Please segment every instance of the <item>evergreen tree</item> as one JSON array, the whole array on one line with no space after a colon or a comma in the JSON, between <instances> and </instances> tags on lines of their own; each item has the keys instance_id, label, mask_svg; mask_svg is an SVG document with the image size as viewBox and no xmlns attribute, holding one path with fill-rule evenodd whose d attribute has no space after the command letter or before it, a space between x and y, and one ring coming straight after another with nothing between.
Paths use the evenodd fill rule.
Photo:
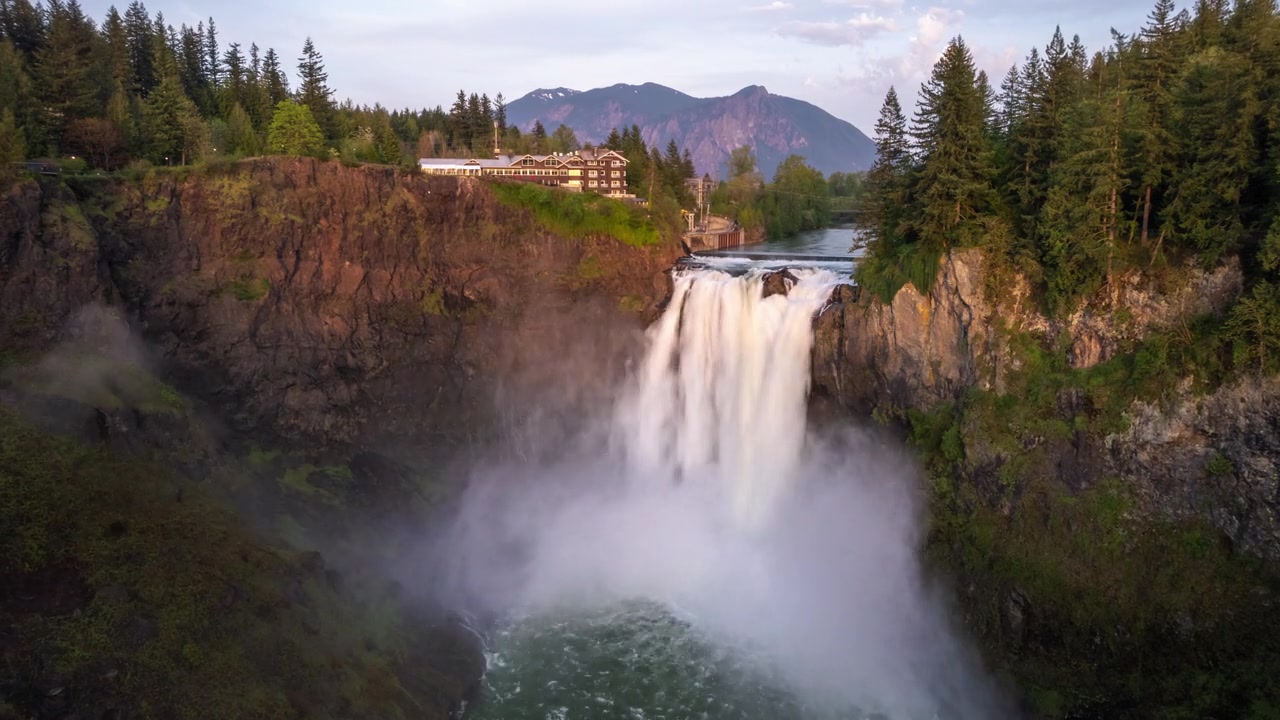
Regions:
<instances>
[{"instance_id":1,"label":"evergreen tree","mask_svg":"<svg viewBox=\"0 0 1280 720\"><path fill-rule=\"evenodd\" d=\"M269 153L292 155L315 155L324 150L325 137L307 105L287 99L278 104L268 132L267 147Z\"/></svg>"},{"instance_id":2,"label":"evergreen tree","mask_svg":"<svg viewBox=\"0 0 1280 720\"><path fill-rule=\"evenodd\" d=\"M536 120L532 131L533 145L535 153L545 153L547 146L547 134L545 129L540 120Z\"/></svg>"},{"instance_id":3,"label":"evergreen tree","mask_svg":"<svg viewBox=\"0 0 1280 720\"><path fill-rule=\"evenodd\" d=\"M12 43L28 64L34 63L38 53L44 45L46 30L45 18L40 8L34 5L28 0L8 0L0 3L0 35Z\"/></svg>"},{"instance_id":4,"label":"evergreen tree","mask_svg":"<svg viewBox=\"0 0 1280 720\"><path fill-rule=\"evenodd\" d=\"M153 55L156 59L156 70L161 80L147 100L143 110L143 115L147 152L153 162L169 164L184 164L190 159L188 155L199 139L192 134L196 129L192 118L199 119L195 105L183 92L175 60L163 40L163 35L156 34Z\"/></svg>"},{"instance_id":5,"label":"evergreen tree","mask_svg":"<svg viewBox=\"0 0 1280 720\"><path fill-rule=\"evenodd\" d=\"M876 158L867 175L867 199L864 206L864 223L873 230L874 236L887 248L900 240L899 225L905 200L904 191L911 160L906 121L895 88L891 86L885 98L875 128Z\"/></svg>"},{"instance_id":6,"label":"evergreen tree","mask_svg":"<svg viewBox=\"0 0 1280 720\"><path fill-rule=\"evenodd\" d=\"M261 139L250 116L239 103L233 105L228 115L228 149L233 154L243 156L251 156L258 155L261 151Z\"/></svg>"},{"instance_id":7,"label":"evergreen tree","mask_svg":"<svg viewBox=\"0 0 1280 720\"><path fill-rule=\"evenodd\" d=\"M471 148L471 127L467 117L467 97L465 91L459 90L449 114L450 146L456 149Z\"/></svg>"},{"instance_id":8,"label":"evergreen tree","mask_svg":"<svg viewBox=\"0 0 1280 720\"><path fill-rule=\"evenodd\" d=\"M941 250L957 245L973 244L981 237L980 216L986 211L991 195L990 150L984 130L985 106L978 87L972 57L962 39L957 37L949 43L926 85L922 87L912 134L916 141L922 162L912 190L916 198L914 228L918 238L931 248Z\"/></svg>"},{"instance_id":9,"label":"evergreen tree","mask_svg":"<svg viewBox=\"0 0 1280 720\"><path fill-rule=\"evenodd\" d=\"M179 73L184 91L206 113L213 113L217 109L212 101L213 97L207 74L207 65L205 55L205 40L202 25L194 29L183 24L180 32L178 58Z\"/></svg>"},{"instance_id":10,"label":"evergreen tree","mask_svg":"<svg viewBox=\"0 0 1280 720\"><path fill-rule=\"evenodd\" d=\"M299 77L298 101L308 107L315 121L326 136L331 132L333 110L332 91L327 84L328 76L323 63L323 59L316 49L311 38L307 36L298 65Z\"/></svg>"},{"instance_id":11,"label":"evergreen tree","mask_svg":"<svg viewBox=\"0 0 1280 720\"><path fill-rule=\"evenodd\" d=\"M268 49L263 59L261 78L263 88L274 112L274 108L282 101L288 99L290 94L287 76L280 64L278 56L272 47Z\"/></svg>"},{"instance_id":12,"label":"evergreen tree","mask_svg":"<svg viewBox=\"0 0 1280 720\"><path fill-rule=\"evenodd\" d=\"M96 114L100 111L97 89L92 82L94 32L91 24L81 11L77 0L71 0L65 4L60 0L51 0L49 6L49 30L46 43L38 53L35 71L36 85L44 112L43 121L55 142L60 140L65 129L73 120Z\"/></svg>"},{"instance_id":13,"label":"evergreen tree","mask_svg":"<svg viewBox=\"0 0 1280 720\"><path fill-rule=\"evenodd\" d=\"M220 107L224 108L224 114L229 114L231 108L237 105L243 106L248 100L246 89L248 82L244 56L241 52L239 43L232 42L229 46L222 59L222 63L225 69L223 85L220 89Z\"/></svg>"},{"instance_id":14,"label":"evergreen tree","mask_svg":"<svg viewBox=\"0 0 1280 720\"><path fill-rule=\"evenodd\" d=\"M619 150L622 146L622 138L615 126L611 130L602 147L612 150Z\"/></svg>"},{"instance_id":15,"label":"evergreen tree","mask_svg":"<svg viewBox=\"0 0 1280 720\"><path fill-rule=\"evenodd\" d=\"M1173 109L1172 130L1182 150L1170 175L1171 194L1165 214L1169 239L1197 250L1204 264L1213 265L1224 255L1237 249L1245 235L1243 196L1256 161L1253 130L1258 103L1248 76L1249 69L1245 59L1213 46L1191 57L1178 83Z\"/></svg>"},{"instance_id":16,"label":"evergreen tree","mask_svg":"<svg viewBox=\"0 0 1280 720\"><path fill-rule=\"evenodd\" d=\"M133 76L129 90L146 97L156 85L155 60L155 39L150 17L144 5L138 0L133 0L125 14L125 28L128 41Z\"/></svg>"},{"instance_id":17,"label":"evergreen tree","mask_svg":"<svg viewBox=\"0 0 1280 720\"><path fill-rule=\"evenodd\" d=\"M507 123L506 102L502 93L498 93L495 98L494 107L494 118L497 123L497 131L500 138L505 137L507 132Z\"/></svg>"},{"instance_id":18,"label":"evergreen tree","mask_svg":"<svg viewBox=\"0 0 1280 720\"><path fill-rule=\"evenodd\" d=\"M28 124L32 121L36 109L29 75L22 56L16 47L8 40L0 40L0 109L7 109L13 112L20 126Z\"/></svg>"},{"instance_id":19,"label":"evergreen tree","mask_svg":"<svg viewBox=\"0 0 1280 720\"><path fill-rule=\"evenodd\" d=\"M4 108L0 113L0 164L6 163L19 162L26 158L26 142L22 130L17 124L14 113L8 108Z\"/></svg>"},{"instance_id":20,"label":"evergreen tree","mask_svg":"<svg viewBox=\"0 0 1280 720\"><path fill-rule=\"evenodd\" d=\"M117 81L106 107L105 116L119 131L125 147L126 151L136 153L139 141L133 109L130 104L129 97L121 81Z\"/></svg>"},{"instance_id":21,"label":"evergreen tree","mask_svg":"<svg viewBox=\"0 0 1280 720\"><path fill-rule=\"evenodd\" d=\"M123 19L113 5L109 10L102 26L102 35L106 45L109 58L110 75L113 83L117 83L122 87L129 87L133 79L133 72L130 55L129 39Z\"/></svg>"},{"instance_id":22,"label":"evergreen tree","mask_svg":"<svg viewBox=\"0 0 1280 720\"><path fill-rule=\"evenodd\" d=\"M204 70L203 74L205 82L210 88L217 88L222 80L220 57L220 47L217 37L216 23L211 16L205 28L205 35L203 44L204 54Z\"/></svg>"}]
</instances>

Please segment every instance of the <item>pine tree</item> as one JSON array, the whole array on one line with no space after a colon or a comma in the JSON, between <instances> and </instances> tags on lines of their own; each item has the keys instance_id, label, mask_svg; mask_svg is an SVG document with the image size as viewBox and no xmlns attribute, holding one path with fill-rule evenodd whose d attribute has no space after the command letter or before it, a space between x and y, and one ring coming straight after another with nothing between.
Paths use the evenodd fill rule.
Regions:
<instances>
[{"instance_id":1,"label":"pine tree","mask_svg":"<svg viewBox=\"0 0 1280 720\"><path fill-rule=\"evenodd\" d=\"M129 46L129 51L133 73L132 81L129 86L130 91L146 97L156 85L155 60L155 39L150 17L144 5L137 0L133 0L125 14L125 28Z\"/></svg>"},{"instance_id":2,"label":"pine tree","mask_svg":"<svg viewBox=\"0 0 1280 720\"><path fill-rule=\"evenodd\" d=\"M24 161L26 155L26 142L22 130L17 124L14 113L8 108L4 108L0 113L0 164Z\"/></svg>"},{"instance_id":3,"label":"pine tree","mask_svg":"<svg viewBox=\"0 0 1280 720\"><path fill-rule=\"evenodd\" d=\"M622 148L623 140L616 127L611 129L611 130L602 147L612 150L619 150Z\"/></svg>"},{"instance_id":4,"label":"pine tree","mask_svg":"<svg viewBox=\"0 0 1280 720\"><path fill-rule=\"evenodd\" d=\"M1139 66L1138 86L1146 108L1147 118L1141 140L1140 180L1142 187L1142 214L1141 239L1144 246L1149 244L1157 191L1168 179L1172 169L1173 139L1168 127L1171 112L1172 98L1170 88L1175 59L1173 0L1157 0L1141 35L1142 61Z\"/></svg>"},{"instance_id":5,"label":"pine tree","mask_svg":"<svg viewBox=\"0 0 1280 720\"><path fill-rule=\"evenodd\" d=\"M203 44L204 58L204 78L206 83L211 89L219 86L222 80L220 56L220 47L217 37L216 25L214 19L210 17L206 26Z\"/></svg>"},{"instance_id":6,"label":"pine tree","mask_svg":"<svg viewBox=\"0 0 1280 720\"><path fill-rule=\"evenodd\" d=\"M494 118L497 124L497 131L500 138L505 137L507 132L507 121L506 102L502 93L498 93L495 98L494 107Z\"/></svg>"},{"instance_id":7,"label":"pine tree","mask_svg":"<svg viewBox=\"0 0 1280 720\"><path fill-rule=\"evenodd\" d=\"M12 43L28 64L34 63L37 54L44 45L47 28L43 14L40 8L34 5L28 0L9 0L0 4L0 35Z\"/></svg>"},{"instance_id":8,"label":"pine tree","mask_svg":"<svg viewBox=\"0 0 1280 720\"><path fill-rule=\"evenodd\" d=\"M49 6L49 30L46 43L37 55L37 62L35 70L36 84L44 111L43 121L55 142L61 139L63 133L71 121L100 113L98 90L93 83L93 43L95 38L92 23L82 14L77 0L71 0L65 4L60 0L51 0Z\"/></svg>"},{"instance_id":9,"label":"pine tree","mask_svg":"<svg viewBox=\"0 0 1280 720\"><path fill-rule=\"evenodd\" d=\"M263 59L261 82L273 110L282 101L288 98L290 94L287 76L280 64L278 56L272 47L268 49Z\"/></svg>"},{"instance_id":10,"label":"pine tree","mask_svg":"<svg viewBox=\"0 0 1280 720\"><path fill-rule=\"evenodd\" d=\"M1180 80L1173 101L1171 130L1183 150L1173 166L1170 176L1171 195L1165 211L1169 239L1197 250L1203 262L1212 266L1223 256L1236 250L1245 238L1243 196L1256 161L1253 129L1259 109L1247 62L1235 54L1214 46L1190 58Z\"/></svg>"},{"instance_id":11,"label":"pine tree","mask_svg":"<svg viewBox=\"0 0 1280 720\"><path fill-rule=\"evenodd\" d=\"M922 87L912 134L922 161L912 189L916 198L914 227L920 240L932 249L943 250L949 247L976 243L980 236L980 220L992 198L990 151L984 130L985 104L976 83L976 74L971 54L959 37L949 43L926 85Z\"/></svg>"},{"instance_id":12,"label":"pine tree","mask_svg":"<svg viewBox=\"0 0 1280 720\"><path fill-rule=\"evenodd\" d=\"M136 152L139 144L137 125L127 92L125 91L123 82L116 81L114 88L106 106L105 117L119 130L127 152Z\"/></svg>"},{"instance_id":13,"label":"pine tree","mask_svg":"<svg viewBox=\"0 0 1280 720\"><path fill-rule=\"evenodd\" d=\"M169 164L183 164L189 159L187 155L193 144L192 132L195 128L190 118L199 116L194 104L183 92L175 60L163 40L163 35L156 34L154 55L160 82L147 99L143 112L145 136L148 156L155 162Z\"/></svg>"},{"instance_id":14,"label":"pine tree","mask_svg":"<svg viewBox=\"0 0 1280 720\"><path fill-rule=\"evenodd\" d=\"M464 90L459 90L454 102L450 110L448 123L450 134L450 146L456 150L471 147L470 125L467 118L467 97Z\"/></svg>"},{"instance_id":15,"label":"pine tree","mask_svg":"<svg viewBox=\"0 0 1280 720\"><path fill-rule=\"evenodd\" d=\"M113 83L118 83L123 87L127 87L132 83L133 73L130 55L129 40L123 19L113 5L103 22L101 33L106 45L109 58L110 75Z\"/></svg>"},{"instance_id":16,"label":"pine tree","mask_svg":"<svg viewBox=\"0 0 1280 720\"><path fill-rule=\"evenodd\" d=\"M298 92L298 101L308 107L315 121L327 136L331 132L333 110L332 91L327 84L328 76L323 63L323 59L316 49L311 38L307 36L303 49L298 68L300 82Z\"/></svg>"},{"instance_id":17,"label":"pine tree","mask_svg":"<svg viewBox=\"0 0 1280 720\"><path fill-rule=\"evenodd\" d=\"M867 175L867 188L864 223L872 228L875 236L883 246L887 247L899 241L900 237L899 224L905 199L904 194L906 180L911 160L906 118L903 114L895 88L891 86L885 98L875 128L876 158Z\"/></svg>"},{"instance_id":18,"label":"pine tree","mask_svg":"<svg viewBox=\"0 0 1280 720\"><path fill-rule=\"evenodd\" d=\"M237 105L243 106L247 101L247 94L246 89L248 81L244 57L241 52L239 43L232 42L221 59L225 68L224 79L220 92L220 105L224 110L224 114L229 114L231 108Z\"/></svg>"},{"instance_id":19,"label":"pine tree","mask_svg":"<svg viewBox=\"0 0 1280 720\"><path fill-rule=\"evenodd\" d=\"M545 153L547 146L547 134L545 129L540 120L536 120L532 132L534 151L536 153Z\"/></svg>"},{"instance_id":20,"label":"pine tree","mask_svg":"<svg viewBox=\"0 0 1280 720\"><path fill-rule=\"evenodd\" d=\"M261 142L260 137L250 116L239 103L233 105L228 115L228 135L229 149L232 154L243 156L251 156L258 155L261 151Z\"/></svg>"}]
</instances>

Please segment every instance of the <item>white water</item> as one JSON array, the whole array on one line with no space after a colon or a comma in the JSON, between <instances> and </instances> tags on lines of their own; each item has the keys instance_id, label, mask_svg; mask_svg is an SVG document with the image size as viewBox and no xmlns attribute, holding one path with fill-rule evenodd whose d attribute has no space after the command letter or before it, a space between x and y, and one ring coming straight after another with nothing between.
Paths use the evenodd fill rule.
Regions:
<instances>
[{"instance_id":1,"label":"white water","mask_svg":"<svg viewBox=\"0 0 1280 720\"><path fill-rule=\"evenodd\" d=\"M850 427L817 435L806 425L813 319L838 279L827 270L803 270L788 294L761 298L761 270L737 277L707 269L678 271L671 305L647 334L644 355L598 428L553 463L518 467L499 463L478 472L463 505L450 553L460 563L466 590L509 618L593 613L640 599L666 607L713 643L749 658L810 704L888 713L892 718L997 717L990 693L924 580L919 567L920 523L915 474L897 454Z\"/></svg>"},{"instance_id":2,"label":"white water","mask_svg":"<svg viewBox=\"0 0 1280 720\"><path fill-rule=\"evenodd\" d=\"M738 276L712 271L684 271L676 276L673 298L667 312L649 334L649 346L636 382L617 410L615 440L622 446L629 478L662 485L687 479L713 485L724 494L727 509L740 530L756 530L767 520L778 499L792 482L805 438L812 320L839 280L832 272L802 269L791 292L762 298L762 272Z\"/></svg>"}]
</instances>

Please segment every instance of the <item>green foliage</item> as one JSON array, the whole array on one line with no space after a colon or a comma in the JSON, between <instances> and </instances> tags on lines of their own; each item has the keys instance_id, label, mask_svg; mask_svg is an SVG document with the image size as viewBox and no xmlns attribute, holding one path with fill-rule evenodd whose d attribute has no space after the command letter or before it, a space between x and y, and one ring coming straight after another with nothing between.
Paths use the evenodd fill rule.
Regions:
<instances>
[{"instance_id":1,"label":"green foliage","mask_svg":"<svg viewBox=\"0 0 1280 720\"><path fill-rule=\"evenodd\" d=\"M269 127L266 149L268 153L291 155L318 155L324 151L324 136L309 107L297 102L286 100L277 105Z\"/></svg>"},{"instance_id":2,"label":"green foliage","mask_svg":"<svg viewBox=\"0 0 1280 720\"><path fill-rule=\"evenodd\" d=\"M26 142L24 134L21 128L17 126L13 112L5 107L0 114L0 164L4 163L19 162L25 159L26 153Z\"/></svg>"},{"instance_id":3,"label":"green foliage","mask_svg":"<svg viewBox=\"0 0 1280 720\"><path fill-rule=\"evenodd\" d=\"M27 579L40 609L32 614L0 610L12 646L39 650L16 654L9 666L16 676L44 682L51 678L83 692L105 691L128 699L133 712L184 718L229 718L311 716L324 707L344 707L354 717L419 717L428 703L441 707L447 686L441 678L425 684L401 683L409 674L421 678L421 669L400 666L416 643L397 603L385 591L369 592L361 604L334 590L320 567L291 551L265 546L193 484L152 463L122 461L107 452L43 434L0 408L0 528L0 564L11 581ZM120 669L118 675L104 676L104 668Z\"/></svg>"},{"instance_id":4,"label":"green foliage","mask_svg":"<svg viewBox=\"0 0 1280 720\"><path fill-rule=\"evenodd\" d=\"M791 155L778 166L772 183L766 188L763 202L762 213L767 220L768 236L778 238L793 235L798 232L824 227L830 222L830 206L828 185L821 172L807 165L803 157Z\"/></svg>"},{"instance_id":5,"label":"green foliage","mask_svg":"<svg viewBox=\"0 0 1280 720\"><path fill-rule=\"evenodd\" d=\"M244 276L229 282L228 288L236 300L244 302L255 302L266 296L270 289L270 283L268 279L249 276Z\"/></svg>"},{"instance_id":6,"label":"green foliage","mask_svg":"<svg viewBox=\"0 0 1280 720\"><path fill-rule=\"evenodd\" d=\"M1280 681L1267 669L1280 661L1280 634L1275 631L1268 608L1280 592L1280 579L1218 540L1218 532L1200 524L1141 519L1123 483L1107 478L1076 491L1059 482L1054 453L1083 437L1101 438L1124 428L1124 414L1135 400L1162 402L1180 399L1182 380L1191 377L1193 391L1209 390L1228 376L1221 363L1228 354L1221 318L1206 318L1154 334L1123 356L1086 370L1071 369L1066 348L1049 346L1027 333L1008 336L1013 355L1002 393L973 390L958 404L904 415L909 441L929 469L931 478L930 554L956 571L970 589L970 622L1044 717L1112 717L1138 706L1158 717L1234 717L1280 690ZM1235 471L1230 459L1216 452L1205 460L1204 473L1222 477ZM1013 601L1020 605L1027 636L1010 627L1007 609Z\"/></svg>"},{"instance_id":7,"label":"green foliage","mask_svg":"<svg viewBox=\"0 0 1280 720\"><path fill-rule=\"evenodd\" d=\"M527 183L496 182L491 184L494 193L503 204L530 210L539 224L548 230L567 237L585 237L591 235L601 235L613 237L629 245L640 247L660 244L663 237L639 208L630 207L619 201L588 193L573 193Z\"/></svg>"},{"instance_id":8,"label":"green foliage","mask_svg":"<svg viewBox=\"0 0 1280 720\"><path fill-rule=\"evenodd\" d=\"M1234 472L1234 465L1229 458L1219 452L1215 451L1204 464L1204 471L1211 476L1218 477L1230 475Z\"/></svg>"}]
</instances>

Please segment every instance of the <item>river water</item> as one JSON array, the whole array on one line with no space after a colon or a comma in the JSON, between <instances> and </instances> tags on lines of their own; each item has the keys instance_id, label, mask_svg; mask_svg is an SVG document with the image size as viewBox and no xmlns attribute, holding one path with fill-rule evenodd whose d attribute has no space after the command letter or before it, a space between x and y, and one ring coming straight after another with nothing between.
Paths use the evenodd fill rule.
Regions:
<instances>
[{"instance_id":1,"label":"river water","mask_svg":"<svg viewBox=\"0 0 1280 720\"><path fill-rule=\"evenodd\" d=\"M484 693L471 716L491 720L600 718L742 720L921 719L1003 716L966 645L955 633L917 559L922 533L913 469L882 442L852 428L811 428L806 425L813 318L846 275L826 268L794 268L789 293L762 297L764 269L730 273L708 267L676 270L673 296L663 316L648 330L644 352L592 434L547 463L498 464L474 480L462 507L451 553L464 573L470 596L487 598L499 620L487 631L488 668ZM806 241L826 251L839 232Z\"/></svg>"},{"instance_id":2,"label":"river water","mask_svg":"<svg viewBox=\"0 0 1280 720\"><path fill-rule=\"evenodd\" d=\"M847 258L851 261L863 255L863 247L853 247L860 231L853 225L840 225L827 228L802 232L792 236L778 239L769 239L765 241L727 250L697 253L702 256L739 257L749 257L757 259L766 259L770 256L793 258L800 257L819 257L829 260L840 258Z\"/></svg>"}]
</instances>

